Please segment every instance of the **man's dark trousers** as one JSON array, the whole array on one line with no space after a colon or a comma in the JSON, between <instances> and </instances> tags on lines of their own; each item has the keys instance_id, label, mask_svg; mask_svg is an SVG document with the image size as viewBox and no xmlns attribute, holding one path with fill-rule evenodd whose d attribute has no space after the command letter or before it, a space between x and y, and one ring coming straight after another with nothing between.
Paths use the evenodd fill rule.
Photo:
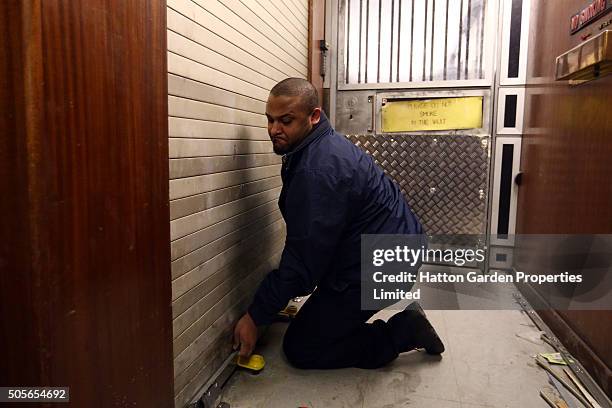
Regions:
<instances>
[{"instance_id":1,"label":"man's dark trousers","mask_svg":"<svg viewBox=\"0 0 612 408\"><path fill-rule=\"evenodd\" d=\"M377 311L361 311L360 294L360 286L350 286L341 292L323 287L317 288L300 310L287 329L283 343L283 349L290 363L299 368L323 369L353 367L364 368L376 368L384 366L398 356L392 337L390 325L380 319L370 324L365 322Z\"/></svg>"}]
</instances>

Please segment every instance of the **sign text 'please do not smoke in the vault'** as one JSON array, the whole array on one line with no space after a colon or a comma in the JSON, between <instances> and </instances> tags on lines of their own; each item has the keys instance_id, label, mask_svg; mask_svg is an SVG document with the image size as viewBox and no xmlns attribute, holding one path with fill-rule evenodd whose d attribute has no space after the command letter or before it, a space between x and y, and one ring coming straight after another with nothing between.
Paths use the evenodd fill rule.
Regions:
<instances>
[{"instance_id":1,"label":"sign text 'please do not smoke in the vault'","mask_svg":"<svg viewBox=\"0 0 612 408\"><path fill-rule=\"evenodd\" d=\"M483 96L475 97L462 97L387 101L382 107L382 132L403 132L472 129L482 127L482 116Z\"/></svg>"}]
</instances>

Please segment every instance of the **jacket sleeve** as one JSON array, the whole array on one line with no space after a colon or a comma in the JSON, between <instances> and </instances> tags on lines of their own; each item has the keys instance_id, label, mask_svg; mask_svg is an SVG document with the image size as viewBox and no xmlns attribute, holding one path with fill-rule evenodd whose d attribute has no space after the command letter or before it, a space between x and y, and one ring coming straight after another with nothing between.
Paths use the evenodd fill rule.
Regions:
<instances>
[{"instance_id":1,"label":"jacket sleeve","mask_svg":"<svg viewBox=\"0 0 612 408\"><path fill-rule=\"evenodd\" d=\"M288 192L285 207L285 218L287 226L287 236L279 267L268 274L261 283L249 308L249 313L257 325L268 324L272 322L279 310L283 309L291 298L311 292L328 269L333 259L335 251L349 218L349 183L339 181L332 173L312 170L304 170L295 174Z\"/></svg>"}]
</instances>

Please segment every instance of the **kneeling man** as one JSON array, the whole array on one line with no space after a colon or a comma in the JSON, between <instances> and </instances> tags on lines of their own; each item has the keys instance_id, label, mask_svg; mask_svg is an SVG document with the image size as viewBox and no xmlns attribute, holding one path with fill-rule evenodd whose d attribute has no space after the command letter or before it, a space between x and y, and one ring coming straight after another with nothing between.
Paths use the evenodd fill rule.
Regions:
<instances>
[{"instance_id":1,"label":"kneeling man","mask_svg":"<svg viewBox=\"0 0 612 408\"><path fill-rule=\"evenodd\" d=\"M284 337L283 348L288 359L295 367L324 369L348 367L375 368L383 366L396 358L398 354L417 348L425 348L430 354L441 354L445 348L419 306L415 302L386 321L380 320L366 323L375 311L361 309L360 234L422 234L422 227L406 202L399 188L369 156L343 136L335 132L319 105L316 89L307 81L296 77L279 82L271 91L266 107L269 134L276 154L283 155L281 175L283 184L278 206L287 225L287 236L279 267L264 278L247 312L238 322L234 331L234 344L243 357L251 354L257 339L257 326L271 323L292 298L314 291L289 326Z\"/></svg>"}]
</instances>

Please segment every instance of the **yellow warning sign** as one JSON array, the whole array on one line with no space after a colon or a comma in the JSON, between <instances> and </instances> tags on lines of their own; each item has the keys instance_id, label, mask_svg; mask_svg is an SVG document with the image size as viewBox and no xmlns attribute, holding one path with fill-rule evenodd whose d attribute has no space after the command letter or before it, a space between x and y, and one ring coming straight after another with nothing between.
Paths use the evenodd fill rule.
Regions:
<instances>
[{"instance_id":1,"label":"yellow warning sign","mask_svg":"<svg viewBox=\"0 0 612 408\"><path fill-rule=\"evenodd\" d=\"M452 130L482 128L483 96L475 97L460 97L387 101L382 107L382 132L405 132L435 130Z\"/></svg>"}]
</instances>

